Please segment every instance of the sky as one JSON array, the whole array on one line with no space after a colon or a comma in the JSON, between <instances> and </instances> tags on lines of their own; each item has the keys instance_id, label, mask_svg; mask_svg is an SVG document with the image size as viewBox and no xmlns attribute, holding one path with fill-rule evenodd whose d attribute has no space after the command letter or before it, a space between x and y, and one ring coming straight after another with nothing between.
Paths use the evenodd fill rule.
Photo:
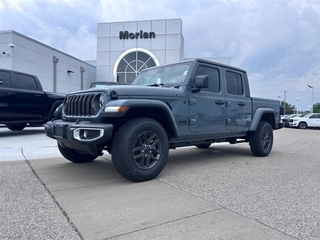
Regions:
<instances>
[{"instance_id":1,"label":"sky","mask_svg":"<svg viewBox=\"0 0 320 240\"><path fill-rule=\"evenodd\" d=\"M97 23L181 18L183 26L182 31L184 38L184 58L231 58L231 65L247 70L250 85L251 95L255 97L271 98L283 101L285 96L286 103L297 106L299 110L310 110L311 104L320 102L320 0L133 0L0 0L0 30L13 30L64 52L82 60L96 60L97 28Z\"/></svg>"}]
</instances>

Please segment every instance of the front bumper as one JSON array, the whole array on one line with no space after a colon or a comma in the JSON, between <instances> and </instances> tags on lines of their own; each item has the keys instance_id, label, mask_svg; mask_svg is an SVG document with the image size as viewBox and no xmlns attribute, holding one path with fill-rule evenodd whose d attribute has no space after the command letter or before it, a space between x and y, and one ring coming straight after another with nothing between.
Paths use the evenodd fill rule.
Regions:
<instances>
[{"instance_id":1,"label":"front bumper","mask_svg":"<svg viewBox=\"0 0 320 240\"><path fill-rule=\"evenodd\" d=\"M60 119L58 120L50 121L45 124L45 134L49 137L57 140L60 145L64 147L73 149L77 151L89 154L95 155L99 155L102 150L101 146L112 138L113 134L113 125L109 124L94 123L87 121L67 122Z\"/></svg>"},{"instance_id":2,"label":"front bumper","mask_svg":"<svg viewBox=\"0 0 320 240\"><path fill-rule=\"evenodd\" d=\"M298 127L299 123L300 122L289 122L289 127Z\"/></svg>"}]
</instances>

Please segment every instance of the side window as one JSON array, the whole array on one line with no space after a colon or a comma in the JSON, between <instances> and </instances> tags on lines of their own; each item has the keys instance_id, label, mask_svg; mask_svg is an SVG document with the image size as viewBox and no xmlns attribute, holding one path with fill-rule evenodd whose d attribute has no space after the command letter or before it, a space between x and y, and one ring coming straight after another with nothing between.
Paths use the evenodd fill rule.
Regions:
<instances>
[{"instance_id":1,"label":"side window","mask_svg":"<svg viewBox=\"0 0 320 240\"><path fill-rule=\"evenodd\" d=\"M238 95L243 95L244 91L243 90L243 81L242 76L238 73L233 72L229 71L226 71L226 77L227 91L229 94Z\"/></svg>"},{"instance_id":2,"label":"side window","mask_svg":"<svg viewBox=\"0 0 320 240\"><path fill-rule=\"evenodd\" d=\"M209 88L202 89L202 91L206 91L214 93L216 93L220 92L220 80L219 73L218 69L205 66L199 66L196 72L196 76L201 75L208 75L209 77Z\"/></svg>"},{"instance_id":3,"label":"side window","mask_svg":"<svg viewBox=\"0 0 320 240\"><path fill-rule=\"evenodd\" d=\"M17 73L15 73L15 87L20 89L31 90L36 90L38 89L37 86L35 79L31 76L21 74Z\"/></svg>"},{"instance_id":4,"label":"side window","mask_svg":"<svg viewBox=\"0 0 320 240\"><path fill-rule=\"evenodd\" d=\"M5 71L0 71L0 87L7 88L11 88L11 86L10 73Z\"/></svg>"}]
</instances>

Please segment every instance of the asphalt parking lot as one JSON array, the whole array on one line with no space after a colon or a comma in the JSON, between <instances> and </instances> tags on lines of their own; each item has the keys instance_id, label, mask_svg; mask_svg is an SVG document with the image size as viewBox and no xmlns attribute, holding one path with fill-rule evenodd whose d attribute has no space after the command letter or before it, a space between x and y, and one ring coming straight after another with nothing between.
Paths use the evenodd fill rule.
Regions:
<instances>
[{"instance_id":1,"label":"asphalt parking lot","mask_svg":"<svg viewBox=\"0 0 320 240\"><path fill-rule=\"evenodd\" d=\"M62 158L57 149L55 141L46 137L42 128L27 128L21 132L14 132L0 126L0 239L320 239L320 167L319 150L320 130L283 129L274 132L275 136L274 146L270 156L263 158L253 157L247 144L214 144L208 149L199 149L195 147L182 148L170 151L168 163L160 175L154 180L141 183L132 183L119 176L112 165L111 156L107 153L92 163L84 164L73 164Z\"/></svg>"}]
</instances>

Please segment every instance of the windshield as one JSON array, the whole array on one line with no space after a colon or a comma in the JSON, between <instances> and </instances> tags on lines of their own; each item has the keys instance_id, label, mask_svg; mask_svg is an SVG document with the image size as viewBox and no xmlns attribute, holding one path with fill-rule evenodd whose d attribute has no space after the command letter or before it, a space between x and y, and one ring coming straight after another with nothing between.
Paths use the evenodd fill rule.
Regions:
<instances>
[{"instance_id":1,"label":"windshield","mask_svg":"<svg viewBox=\"0 0 320 240\"><path fill-rule=\"evenodd\" d=\"M186 78L190 68L192 64L192 62L185 62L181 63L169 65L156 67L148 69L141 72L133 82L132 85L156 85L154 86L163 85L179 85L184 82Z\"/></svg>"}]
</instances>

